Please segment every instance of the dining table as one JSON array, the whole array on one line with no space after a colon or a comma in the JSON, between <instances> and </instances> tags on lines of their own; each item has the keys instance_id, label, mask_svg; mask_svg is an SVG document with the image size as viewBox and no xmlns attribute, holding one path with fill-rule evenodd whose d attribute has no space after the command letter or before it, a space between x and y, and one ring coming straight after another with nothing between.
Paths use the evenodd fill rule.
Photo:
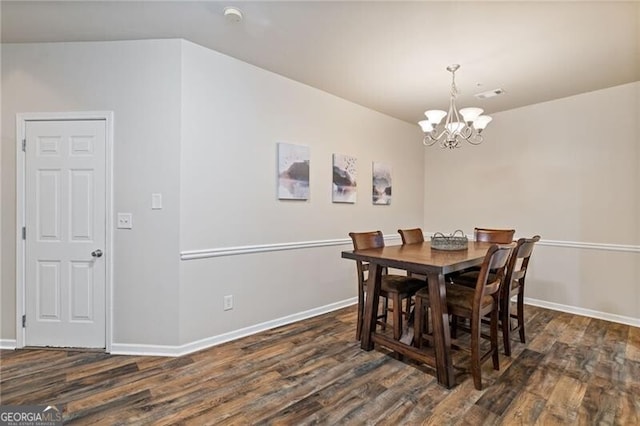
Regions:
<instances>
[{"instance_id":1,"label":"dining table","mask_svg":"<svg viewBox=\"0 0 640 426\"><path fill-rule=\"evenodd\" d=\"M370 351L378 344L407 357L434 367L438 383L450 389L455 383L452 361L451 344L446 298L446 275L481 265L491 243L470 241L466 249L458 250L440 250L432 247L430 241L419 243L387 246L360 250L342 251L342 258L355 260L369 263L369 275L367 283L361 339L361 348L366 351ZM426 277L433 332L433 348L418 348L402 340L396 340L376 329L376 315L379 303L382 273L387 268L399 269Z\"/></svg>"}]
</instances>

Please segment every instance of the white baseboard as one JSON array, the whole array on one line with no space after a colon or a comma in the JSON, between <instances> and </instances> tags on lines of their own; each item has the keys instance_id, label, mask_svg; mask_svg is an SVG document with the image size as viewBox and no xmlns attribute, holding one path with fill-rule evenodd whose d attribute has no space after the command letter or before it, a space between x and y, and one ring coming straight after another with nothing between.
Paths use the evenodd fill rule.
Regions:
<instances>
[{"instance_id":1,"label":"white baseboard","mask_svg":"<svg viewBox=\"0 0 640 426\"><path fill-rule=\"evenodd\" d=\"M112 343L110 353L116 355L160 356L175 357L185 355L214 346L264 331L337 310L357 303L357 298L351 298L342 301L305 311L252 326L178 346L162 345L130 344ZM578 315L610 321L640 328L640 319L613 314L567 305L530 298L525 298L525 304ZM0 349L16 350L16 339L0 339Z\"/></svg>"},{"instance_id":2,"label":"white baseboard","mask_svg":"<svg viewBox=\"0 0 640 426\"><path fill-rule=\"evenodd\" d=\"M294 314L219 335L177 346L134 344L128 344L112 343L110 354L125 355L160 356L176 357L185 355L214 346L264 331L334 311L357 303L356 297Z\"/></svg>"},{"instance_id":3,"label":"white baseboard","mask_svg":"<svg viewBox=\"0 0 640 426\"><path fill-rule=\"evenodd\" d=\"M15 350L17 345L17 341L14 339L0 339L0 349Z\"/></svg>"},{"instance_id":4,"label":"white baseboard","mask_svg":"<svg viewBox=\"0 0 640 426\"><path fill-rule=\"evenodd\" d=\"M526 304L554 310L593 318L600 319L623 324L636 327L640 327L640 318L629 317L598 311L583 308L535 299L524 297L524 303Z\"/></svg>"}]
</instances>

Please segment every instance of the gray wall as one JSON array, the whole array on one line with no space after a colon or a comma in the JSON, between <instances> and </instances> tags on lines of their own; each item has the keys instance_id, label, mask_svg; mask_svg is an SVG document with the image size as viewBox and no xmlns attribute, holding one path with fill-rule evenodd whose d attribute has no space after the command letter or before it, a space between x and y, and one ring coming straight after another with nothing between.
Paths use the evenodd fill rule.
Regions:
<instances>
[{"instance_id":1,"label":"gray wall","mask_svg":"<svg viewBox=\"0 0 640 426\"><path fill-rule=\"evenodd\" d=\"M176 344L178 340L178 304L179 256L178 252L180 137L180 40L165 41L137 41L90 43L4 44L2 48L2 277L0 291L2 296L1 339L15 339L15 134L16 113L25 112L114 110L114 211L133 213L134 229L114 231L113 316L113 340L120 343ZM150 210L151 193L163 193L164 210Z\"/></svg>"},{"instance_id":2,"label":"gray wall","mask_svg":"<svg viewBox=\"0 0 640 426\"><path fill-rule=\"evenodd\" d=\"M541 235L543 240L536 250L531 273L527 281L527 296L551 307L640 324L640 164L640 82L637 82L494 114L494 120L487 129L485 143L477 147L467 146L453 152L432 149L425 151L425 228L432 231L451 231L458 228L471 232L475 226L516 228L517 236ZM446 200L448 209L443 209L433 200Z\"/></svg>"},{"instance_id":3,"label":"gray wall","mask_svg":"<svg viewBox=\"0 0 640 426\"><path fill-rule=\"evenodd\" d=\"M381 229L385 234L397 235L398 227L420 226L422 221L423 169L421 138L418 127L389 117L304 85L185 41L183 52L181 207L181 251L214 250L231 247L313 242L348 238L348 231ZM355 263L340 258L340 251L350 248L345 245L246 254L183 261L181 265L181 339L183 343L224 333L356 297ZM276 193L276 142L309 145L311 161L310 196L309 201L278 201ZM336 204L331 201L332 153L354 155L358 162L358 191L356 204ZM373 206L371 197L372 161L382 161L393 167L393 197L391 206ZM223 295L234 295L234 311L223 311Z\"/></svg>"},{"instance_id":4,"label":"gray wall","mask_svg":"<svg viewBox=\"0 0 640 426\"><path fill-rule=\"evenodd\" d=\"M114 212L133 212L134 230L114 230L113 343L117 351L177 353L197 341L297 314L351 300L355 295L355 265L338 257L348 244L186 261L180 261L181 253L237 246L271 245L284 242L296 244L347 238L348 231L380 229L392 236L398 227L421 225L423 202L423 169L418 128L182 40L66 43L2 45L2 263L0 340L15 340L15 114L19 112L114 110ZM311 200L304 202L276 201L276 142L302 143L311 147ZM331 204L331 154L354 154L359 160L359 193L356 205ZM393 166L394 190L392 206L371 205L371 161L384 161ZM234 294L235 310L222 312L222 295ZM151 210L151 193L163 194L163 210Z\"/></svg>"}]
</instances>

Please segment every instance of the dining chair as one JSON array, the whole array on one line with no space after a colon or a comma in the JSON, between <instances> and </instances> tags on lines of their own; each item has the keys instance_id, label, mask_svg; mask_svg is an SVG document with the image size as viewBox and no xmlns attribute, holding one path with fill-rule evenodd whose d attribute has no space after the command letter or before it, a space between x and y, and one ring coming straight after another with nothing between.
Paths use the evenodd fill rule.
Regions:
<instances>
[{"instance_id":1,"label":"dining chair","mask_svg":"<svg viewBox=\"0 0 640 426\"><path fill-rule=\"evenodd\" d=\"M474 229L474 240L480 242L486 242L496 244L508 244L513 242L513 238L515 233L514 229L483 228L476 227ZM447 275L447 281L452 282L456 280L463 273L473 272L476 274L470 281L475 284L477 274L481 268L478 267L471 267L461 271L452 273ZM463 281L469 281L467 278Z\"/></svg>"},{"instance_id":2,"label":"dining chair","mask_svg":"<svg viewBox=\"0 0 640 426\"><path fill-rule=\"evenodd\" d=\"M476 227L474 229L474 240L480 242L486 242L496 244L508 244L512 242L515 233L514 229L482 228ZM447 281L452 282L457 281L462 274L467 274L472 272L476 275L472 276L468 275L462 279L463 283L468 283L475 284L480 267L471 267L461 271L452 273L447 275Z\"/></svg>"},{"instance_id":3,"label":"dining chair","mask_svg":"<svg viewBox=\"0 0 640 426\"><path fill-rule=\"evenodd\" d=\"M497 244L508 244L512 242L515 233L515 229L502 229L484 228L480 228L476 227L474 230L474 237L475 241L486 242Z\"/></svg>"},{"instance_id":4,"label":"dining chair","mask_svg":"<svg viewBox=\"0 0 640 426\"><path fill-rule=\"evenodd\" d=\"M452 320L452 348L471 353L470 366L475 388L482 390L481 364L491 356L494 370L499 370L498 338L499 293L500 285L505 277L507 262L515 244L501 245L494 244L487 251L480 270L475 288L452 284L447 284L446 295L447 308ZM425 325L428 321L425 308L429 303L428 291L421 289L416 294L416 315L414 323L414 343L417 347L421 346L423 340L430 340L430 336L425 331ZM456 339L455 331L458 317L470 320L470 339L469 344L465 346L462 340ZM490 332L488 336L480 332L482 319L486 315L490 315ZM488 351L481 353L481 338L489 339L490 347ZM491 280L489 272L493 272Z\"/></svg>"},{"instance_id":5,"label":"dining chair","mask_svg":"<svg viewBox=\"0 0 640 426\"><path fill-rule=\"evenodd\" d=\"M499 314L500 326L503 336L503 343L505 355L511 356L511 332L519 331L520 342L525 343L524 312L524 285L528 267L535 243L540 240L540 236L537 235L531 238L520 238L517 242L507 265L504 283L501 285L500 294L500 305ZM452 282L456 284L471 287L476 285L478 275L478 271L469 271L452 278ZM511 314L511 299L517 295L516 304L516 312ZM514 327L511 319L516 319L516 324ZM490 272L490 281L494 274Z\"/></svg>"},{"instance_id":6,"label":"dining chair","mask_svg":"<svg viewBox=\"0 0 640 426\"><path fill-rule=\"evenodd\" d=\"M398 229L398 233L400 234L402 240L402 244L411 244L420 243L424 242L424 236L423 232L421 228L414 228L410 229Z\"/></svg>"},{"instance_id":7,"label":"dining chair","mask_svg":"<svg viewBox=\"0 0 640 426\"><path fill-rule=\"evenodd\" d=\"M500 303L499 316L503 337L503 342L505 355L511 356L511 344L510 335L512 332L519 331L520 342L525 343L524 296L525 279L535 243L540 240L540 236L537 235L531 238L520 238L517 242L509 261L506 272L505 279L501 287L500 294ZM511 299L517 295L516 304L516 313L511 314ZM516 319L516 325L512 328L512 319Z\"/></svg>"},{"instance_id":8,"label":"dining chair","mask_svg":"<svg viewBox=\"0 0 640 426\"><path fill-rule=\"evenodd\" d=\"M400 234L403 245L408 244L415 244L424 242L424 236L423 232L421 228L413 228L411 229L398 229L398 233ZM426 282L427 278L426 275L422 275L409 272L406 274L409 276L418 278L423 280Z\"/></svg>"},{"instance_id":9,"label":"dining chair","mask_svg":"<svg viewBox=\"0 0 640 426\"><path fill-rule=\"evenodd\" d=\"M383 319L382 326L386 325L388 312L392 313L392 326L394 339L399 340L402 334L402 316L409 318L409 312L412 296L421 288L426 287L426 282L409 276L389 274L384 270L381 280L380 296L385 298L383 313L375 319L378 320ZM356 261L358 280L358 305L356 338L361 339L363 322L365 297L369 272L369 264L361 261ZM370 232L349 233L355 250L384 247L384 239L381 231L374 231ZM402 301L406 301L406 310L402 310ZM390 298L392 307L387 304Z\"/></svg>"}]
</instances>

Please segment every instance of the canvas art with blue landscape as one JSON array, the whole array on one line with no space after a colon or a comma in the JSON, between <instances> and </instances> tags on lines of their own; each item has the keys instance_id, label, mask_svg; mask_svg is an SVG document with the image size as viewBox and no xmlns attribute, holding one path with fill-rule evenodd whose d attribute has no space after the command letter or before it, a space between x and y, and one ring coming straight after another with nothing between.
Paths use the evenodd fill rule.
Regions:
<instances>
[{"instance_id":1,"label":"canvas art with blue landscape","mask_svg":"<svg viewBox=\"0 0 640 426\"><path fill-rule=\"evenodd\" d=\"M305 200L309 199L309 157L309 147L305 146L282 143L278 143L278 199Z\"/></svg>"}]
</instances>

